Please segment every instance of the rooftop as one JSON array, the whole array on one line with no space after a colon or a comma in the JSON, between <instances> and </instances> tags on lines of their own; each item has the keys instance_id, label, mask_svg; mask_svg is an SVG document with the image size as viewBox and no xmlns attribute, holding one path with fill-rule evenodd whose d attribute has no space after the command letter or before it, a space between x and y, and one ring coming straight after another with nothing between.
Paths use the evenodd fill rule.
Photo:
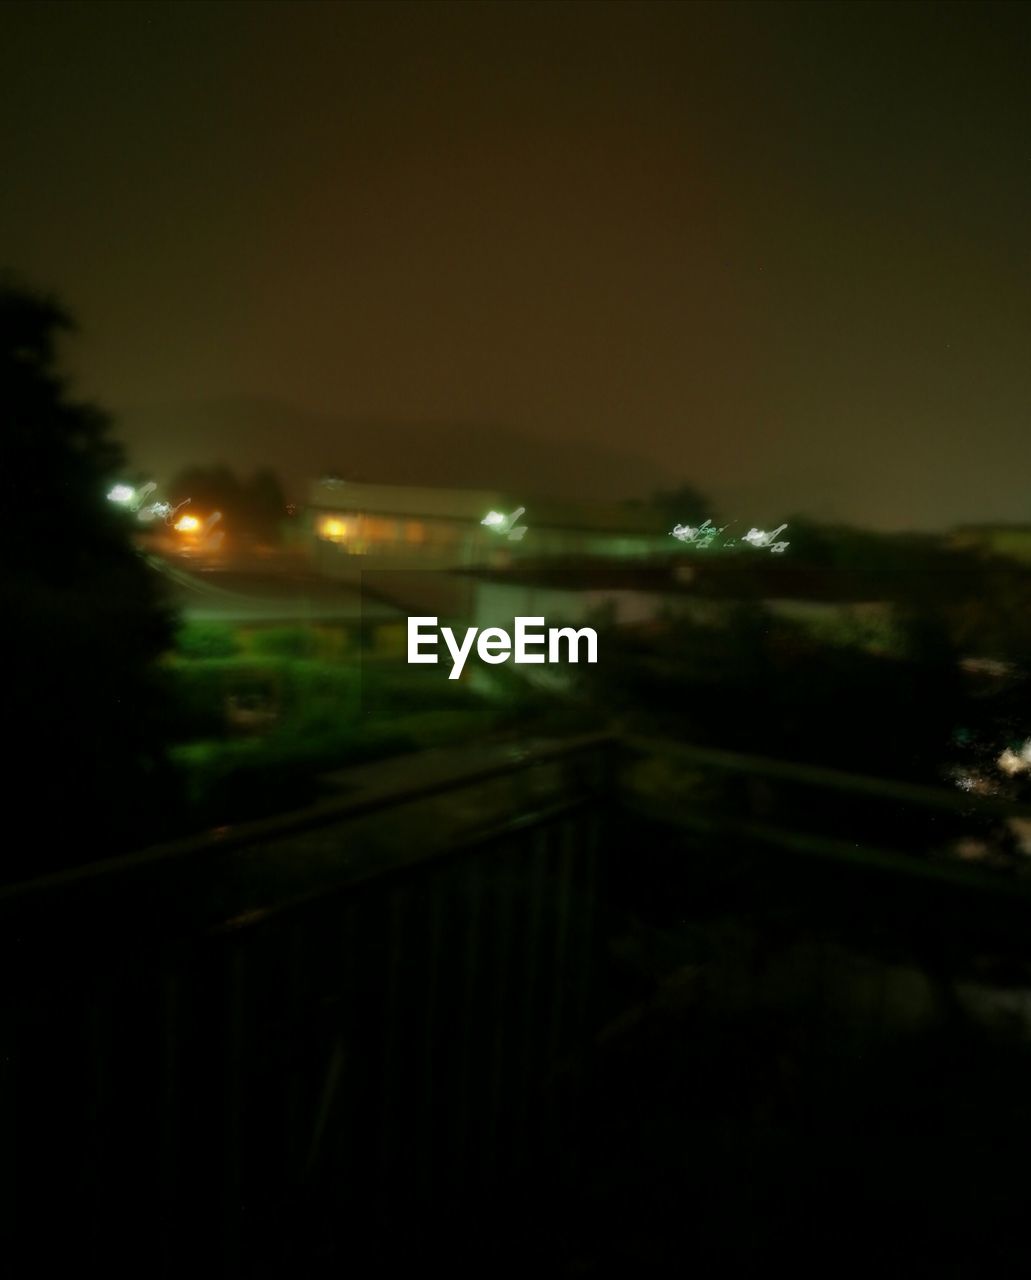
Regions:
<instances>
[{"instance_id":1,"label":"rooftop","mask_svg":"<svg viewBox=\"0 0 1031 1280\"><path fill-rule=\"evenodd\" d=\"M585 503L564 501L496 490L446 488L433 486L378 485L333 479L322 479L311 483L310 504L317 509L349 510L414 517L438 517L480 522L490 509L509 513L520 507L525 508L524 522L531 527L661 536L667 533L664 517L653 510L621 503Z\"/></svg>"}]
</instances>

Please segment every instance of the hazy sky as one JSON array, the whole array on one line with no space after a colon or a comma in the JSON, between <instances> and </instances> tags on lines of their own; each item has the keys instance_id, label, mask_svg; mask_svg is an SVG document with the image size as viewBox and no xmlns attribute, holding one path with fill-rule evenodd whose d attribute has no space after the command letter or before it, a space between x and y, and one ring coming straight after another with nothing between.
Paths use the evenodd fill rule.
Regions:
<instances>
[{"instance_id":1,"label":"hazy sky","mask_svg":"<svg viewBox=\"0 0 1031 1280\"><path fill-rule=\"evenodd\" d=\"M56 288L79 314L85 331L75 361L88 390L132 419L141 408L233 397L271 399L328 419L494 424L645 457L670 485L690 479L718 494L727 515L795 509L898 526L997 518L1031 521L1031 9L1026 5L521 3L193 3L4 5L0 12L0 255L30 281ZM312 441L287 437L282 447L301 468Z\"/></svg>"}]
</instances>

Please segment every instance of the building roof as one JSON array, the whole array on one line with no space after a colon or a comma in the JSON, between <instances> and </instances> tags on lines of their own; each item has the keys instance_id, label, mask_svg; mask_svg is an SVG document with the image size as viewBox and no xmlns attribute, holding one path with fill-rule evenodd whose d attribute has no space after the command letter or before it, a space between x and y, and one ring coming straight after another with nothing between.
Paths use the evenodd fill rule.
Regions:
<instances>
[{"instance_id":1,"label":"building roof","mask_svg":"<svg viewBox=\"0 0 1031 1280\"><path fill-rule=\"evenodd\" d=\"M324 479L312 483L310 490L310 504L316 508L401 516L450 518L480 521L487 512L506 502L503 495L494 491L445 488L433 486L411 486L368 484L340 480Z\"/></svg>"},{"instance_id":2,"label":"building roof","mask_svg":"<svg viewBox=\"0 0 1031 1280\"><path fill-rule=\"evenodd\" d=\"M664 518L651 509L624 504L562 501L495 490L461 489L430 486L378 485L324 478L311 484L310 505L321 510L352 511L417 518L427 517L446 518L479 522L491 510L509 513L523 506L526 514L520 519L531 528L562 529L614 534L663 536L667 533Z\"/></svg>"}]
</instances>

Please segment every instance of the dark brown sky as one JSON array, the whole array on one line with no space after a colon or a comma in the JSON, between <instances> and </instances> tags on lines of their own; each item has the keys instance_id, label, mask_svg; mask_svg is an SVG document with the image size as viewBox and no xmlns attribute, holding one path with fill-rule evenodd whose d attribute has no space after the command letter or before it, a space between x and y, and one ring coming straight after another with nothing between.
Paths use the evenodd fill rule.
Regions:
<instances>
[{"instance_id":1,"label":"dark brown sky","mask_svg":"<svg viewBox=\"0 0 1031 1280\"><path fill-rule=\"evenodd\" d=\"M0 254L29 280L57 288L84 321L77 365L87 389L120 411L138 456L168 448L148 425L211 401L276 401L310 420L499 425L640 459L669 486L688 478L718 494L724 514L746 520L798 509L901 527L994 518L1031 520L1031 14L1028 6L897 4L216 4L6 4L1 12ZM347 452L345 429L319 437L287 429L276 462L299 475ZM624 480L616 462L591 485L616 494ZM541 489L577 491L573 477L542 477Z\"/></svg>"}]
</instances>

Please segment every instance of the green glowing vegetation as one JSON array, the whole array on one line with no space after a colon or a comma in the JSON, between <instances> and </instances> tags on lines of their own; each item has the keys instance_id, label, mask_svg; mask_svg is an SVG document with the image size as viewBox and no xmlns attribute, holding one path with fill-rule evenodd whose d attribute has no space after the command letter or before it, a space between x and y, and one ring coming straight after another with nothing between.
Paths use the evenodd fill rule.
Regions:
<instances>
[{"instance_id":1,"label":"green glowing vegetation","mask_svg":"<svg viewBox=\"0 0 1031 1280\"><path fill-rule=\"evenodd\" d=\"M178 630L176 650L166 660L164 670L172 695L171 760L178 776L186 830L249 819L313 802L324 788L326 774L419 749L461 745L534 718L541 708L518 689L491 698L467 685L427 680L422 671L408 671L389 651L368 653L363 661L316 628L282 627L242 633L225 624L188 623Z\"/></svg>"}]
</instances>

